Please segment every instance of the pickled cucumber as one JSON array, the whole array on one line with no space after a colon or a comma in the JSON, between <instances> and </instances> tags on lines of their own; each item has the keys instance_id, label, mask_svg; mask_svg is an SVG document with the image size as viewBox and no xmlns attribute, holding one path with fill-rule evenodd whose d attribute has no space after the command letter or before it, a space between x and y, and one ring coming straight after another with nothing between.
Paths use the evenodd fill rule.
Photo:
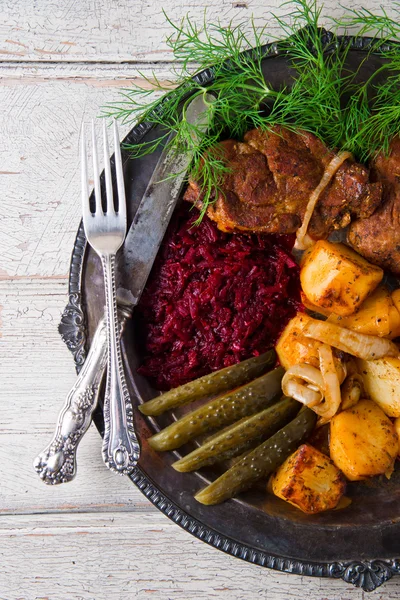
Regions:
<instances>
[{"instance_id":1,"label":"pickled cucumber","mask_svg":"<svg viewBox=\"0 0 400 600\"><path fill-rule=\"evenodd\" d=\"M249 359L239 363L204 376L193 381L173 389L139 406L139 410L144 414L150 416L157 416L169 409L184 405L193 401L197 400L221 393L242 385L255 378L260 376L273 366L276 360L276 355L273 349L263 354Z\"/></svg>"},{"instance_id":2,"label":"pickled cucumber","mask_svg":"<svg viewBox=\"0 0 400 600\"><path fill-rule=\"evenodd\" d=\"M187 472L231 458L240 454L253 447L273 434L292 418L296 415L301 405L296 401L290 398L284 398L272 406L260 412L245 418L215 435L204 444L172 465L175 469L181 472Z\"/></svg>"},{"instance_id":3,"label":"pickled cucumber","mask_svg":"<svg viewBox=\"0 0 400 600\"><path fill-rule=\"evenodd\" d=\"M257 480L269 476L302 442L306 440L313 430L316 420L316 414L311 410L307 408L299 413L292 421L281 429L270 438L257 447L212 483L198 493L194 498L204 505L211 505L220 503L247 489Z\"/></svg>"},{"instance_id":4,"label":"pickled cucumber","mask_svg":"<svg viewBox=\"0 0 400 600\"><path fill-rule=\"evenodd\" d=\"M165 451L177 448L196 436L230 424L246 416L253 414L277 401L277 395L280 394L281 382L284 372L282 366L226 394L220 396L191 412L148 439L151 447L158 451Z\"/></svg>"}]
</instances>

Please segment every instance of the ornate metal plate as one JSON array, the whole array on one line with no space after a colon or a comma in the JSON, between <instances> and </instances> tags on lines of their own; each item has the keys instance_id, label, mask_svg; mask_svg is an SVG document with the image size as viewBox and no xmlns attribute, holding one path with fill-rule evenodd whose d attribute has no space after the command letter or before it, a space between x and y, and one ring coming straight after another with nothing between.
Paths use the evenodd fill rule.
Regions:
<instances>
[{"instance_id":1,"label":"ornate metal plate","mask_svg":"<svg viewBox=\"0 0 400 600\"><path fill-rule=\"evenodd\" d=\"M256 490L250 491L239 498L213 507L206 507L196 502L192 496L213 476L212 472L181 474L170 467L177 453L157 454L150 449L146 441L150 434L169 421L166 417L156 422L137 414L136 421L142 444L142 457L131 479L153 504L180 526L209 544L239 558L258 565L296 574L341 578L369 592L400 571L400 472L395 472L391 480L374 478L372 482L349 484L348 490L353 502L345 509L308 516L276 498ZM77 370L82 366L96 326L103 312L104 298L103 279L98 257L87 247L82 225L78 232L71 260L69 288L69 300L59 327L60 334L73 354ZM126 190L129 207L128 219L131 220L159 155L154 154L141 159L125 161ZM144 402L156 394L146 381L135 372L141 360L135 342L135 318L125 331L123 349L129 386ZM279 43L264 47L266 51L263 67L272 85L277 86L289 80L290 70L284 54L279 51ZM365 56L365 49L371 41L366 38L355 42L349 56L349 66L355 70ZM156 132L147 124L139 124L130 132L125 141L131 143L154 137ZM358 77L362 80L378 68L382 59L376 54L361 66ZM212 70L206 70L195 76L205 85L213 80ZM100 408L95 415L96 425L102 433L102 414ZM331 39L331 33L320 31L327 41Z\"/></svg>"}]
</instances>

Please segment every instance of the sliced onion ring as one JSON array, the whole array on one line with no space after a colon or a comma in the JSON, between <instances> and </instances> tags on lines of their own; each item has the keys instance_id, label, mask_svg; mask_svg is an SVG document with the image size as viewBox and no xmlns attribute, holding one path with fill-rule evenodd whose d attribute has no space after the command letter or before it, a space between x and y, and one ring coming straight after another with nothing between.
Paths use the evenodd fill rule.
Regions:
<instances>
[{"instance_id":1,"label":"sliced onion ring","mask_svg":"<svg viewBox=\"0 0 400 600\"><path fill-rule=\"evenodd\" d=\"M325 395L324 402L319 405L314 407L313 410L326 422L330 420L336 413L340 407L341 399L340 384L333 357L332 348L326 344L322 344L318 349L320 361L320 369L324 384L324 389Z\"/></svg>"},{"instance_id":2,"label":"sliced onion ring","mask_svg":"<svg viewBox=\"0 0 400 600\"><path fill-rule=\"evenodd\" d=\"M352 407L359 401L362 396L364 389L362 376L356 373L355 373L346 378L343 384L341 391L341 409L345 410Z\"/></svg>"},{"instance_id":3,"label":"sliced onion ring","mask_svg":"<svg viewBox=\"0 0 400 600\"><path fill-rule=\"evenodd\" d=\"M320 393L313 390L298 381L292 379L286 382L285 386L282 385L283 393L287 396L293 398L298 401L307 406L314 409L316 405L320 404L322 398Z\"/></svg>"},{"instance_id":4,"label":"sliced onion ring","mask_svg":"<svg viewBox=\"0 0 400 600\"><path fill-rule=\"evenodd\" d=\"M351 152L341 152L332 159L327 166L321 179L318 185L310 195L301 227L297 230L295 248L299 250L306 250L313 242L307 234L308 226L319 197L328 185L335 174L346 159L353 158Z\"/></svg>"},{"instance_id":5,"label":"sliced onion ring","mask_svg":"<svg viewBox=\"0 0 400 600\"><path fill-rule=\"evenodd\" d=\"M327 321L321 321L310 318L302 333L306 337L311 338L339 349L352 355L365 360L374 360L388 356L397 357L399 354L399 350L395 343L385 338L364 334L341 327Z\"/></svg>"},{"instance_id":6,"label":"sliced onion ring","mask_svg":"<svg viewBox=\"0 0 400 600\"><path fill-rule=\"evenodd\" d=\"M319 370L311 365L304 363L300 363L289 368L286 372L282 380L282 390L285 395L290 396L308 406L311 407L315 406L321 402L324 396L324 384L322 376Z\"/></svg>"}]
</instances>

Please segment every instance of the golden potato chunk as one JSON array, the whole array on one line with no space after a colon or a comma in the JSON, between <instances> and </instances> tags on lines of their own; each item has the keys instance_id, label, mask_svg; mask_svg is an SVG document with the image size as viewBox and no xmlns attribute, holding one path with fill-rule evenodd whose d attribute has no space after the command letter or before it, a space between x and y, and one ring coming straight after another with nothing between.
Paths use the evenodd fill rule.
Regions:
<instances>
[{"instance_id":1,"label":"golden potato chunk","mask_svg":"<svg viewBox=\"0 0 400 600\"><path fill-rule=\"evenodd\" d=\"M287 370L292 366L302 363L309 364L317 368L321 367L318 349L323 346L322 342L304 336L302 332L309 324L315 321L305 313L298 313L295 317L291 319L282 333L275 347L280 364ZM345 370L340 359L334 356L335 364L340 382L342 382L345 376Z\"/></svg>"},{"instance_id":2,"label":"golden potato chunk","mask_svg":"<svg viewBox=\"0 0 400 600\"><path fill-rule=\"evenodd\" d=\"M292 366L301 363L306 363L319 368L319 358L318 349L322 343L304 336L302 332L306 325L314 320L307 315L299 312L295 317L291 319L281 335L275 347L280 363L286 370Z\"/></svg>"},{"instance_id":3,"label":"golden potato chunk","mask_svg":"<svg viewBox=\"0 0 400 600\"><path fill-rule=\"evenodd\" d=\"M361 359L357 359L357 366L362 376L365 390L367 395L390 417L400 417L400 359L392 357L386 357L376 360L366 361Z\"/></svg>"},{"instance_id":4,"label":"golden potato chunk","mask_svg":"<svg viewBox=\"0 0 400 600\"><path fill-rule=\"evenodd\" d=\"M332 315L330 317L330 321L344 327L361 333L394 339L400 335L400 314L394 303L389 290L384 286L379 286L362 304L358 310L351 315L343 317Z\"/></svg>"},{"instance_id":5,"label":"golden potato chunk","mask_svg":"<svg viewBox=\"0 0 400 600\"><path fill-rule=\"evenodd\" d=\"M319 240L303 258L301 266L300 279L303 292L311 303L324 309L328 309L337 315L343 316L352 315L368 295L375 289L382 279L383 275L382 269L369 263L346 245L339 243L334 243L323 240Z\"/></svg>"},{"instance_id":6,"label":"golden potato chunk","mask_svg":"<svg viewBox=\"0 0 400 600\"><path fill-rule=\"evenodd\" d=\"M397 435L400 441L400 417L399 417L394 420L394 427ZM400 443L399 444L399 455L400 453Z\"/></svg>"},{"instance_id":7,"label":"golden potato chunk","mask_svg":"<svg viewBox=\"0 0 400 600\"><path fill-rule=\"evenodd\" d=\"M272 490L275 495L297 507L307 514L312 514L335 508L345 490L345 477L329 458L308 444L303 444L284 462L274 475L272 479Z\"/></svg>"},{"instance_id":8,"label":"golden potato chunk","mask_svg":"<svg viewBox=\"0 0 400 600\"><path fill-rule=\"evenodd\" d=\"M368 477L385 473L392 473L395 459L398 453L399 441L393 424L380 407L371 400L359 400L356 405L334 416L330 423L330 455L334 463L350 481L362 480Z\"/></svg>"}]
</instances>

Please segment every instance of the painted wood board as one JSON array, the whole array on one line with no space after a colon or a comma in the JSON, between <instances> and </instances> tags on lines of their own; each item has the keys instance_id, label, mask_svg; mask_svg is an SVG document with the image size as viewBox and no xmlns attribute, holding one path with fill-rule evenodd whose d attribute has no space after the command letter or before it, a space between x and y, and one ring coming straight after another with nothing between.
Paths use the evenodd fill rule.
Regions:
<instances>
[{"instance_id":1,"label":"painted wood board","mask_svg":"<svg viewBox=\"0 0 400 600\"><path fill-rule=\"evenodd\" d=\"M28 600L47 598L61 600L123 600L151 598L157 600L377 600L393 600L399 598L396 580L389 581L384 588L368 594L341 581L295 576L261 568L241 561L212 548L187 534L161 514L117 513L103 513L7 516L0 519L0 545L2 557L2 568L0 572L0 598L7 600L21 598Z\"/></svg>"}]
</instances>

